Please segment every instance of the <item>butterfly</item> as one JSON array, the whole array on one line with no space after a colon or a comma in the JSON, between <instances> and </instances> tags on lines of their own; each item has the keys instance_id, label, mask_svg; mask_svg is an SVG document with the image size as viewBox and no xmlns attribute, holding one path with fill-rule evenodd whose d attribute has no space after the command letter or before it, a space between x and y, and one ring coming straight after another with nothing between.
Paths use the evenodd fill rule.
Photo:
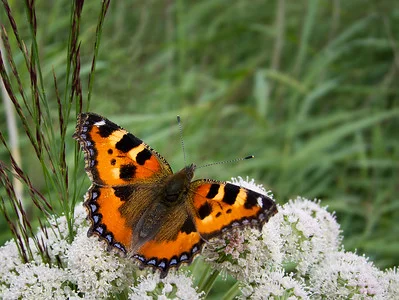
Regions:
<instances>
[{"instance_id":1,"label":"butterfly","mask_svg":"<svg viewBox=\"0 0 399 300\"><path fill-rule=\"evenodd\" d=\"M88 211L88 219L92 222L87 236L97 235L101 239L106 241L108 250L116 249L125 254L138 260L142 267L150 266L161 271L161 278L165 277L171 267L177 268L183 263L190 264L194 256L200 252L203 244L211 238L220 236L229 229L245 226L260 227L277 212L276 204L270 197L234 184L208 179L192 180L196 166L191 164L174 174L169 164L162 156L137 137L102 116L92 113L81 113L78 117L76 130L73 136L79 143L85 155L85 169L92 183L86 195L84 204Z\"/></svg>"}]
</instances>

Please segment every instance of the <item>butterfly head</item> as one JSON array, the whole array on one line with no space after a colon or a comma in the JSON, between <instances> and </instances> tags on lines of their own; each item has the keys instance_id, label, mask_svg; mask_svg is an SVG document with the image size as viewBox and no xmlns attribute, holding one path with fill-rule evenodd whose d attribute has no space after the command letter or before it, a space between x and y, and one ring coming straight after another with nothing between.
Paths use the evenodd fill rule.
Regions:
<instances>
[{"instance_id":1,"label":"butterfly head","mask_svg":"<svg viewBox=\"0 0 399 300\"><path fill-rule=\"evenodd\" d=\"M166 182L165 189L165 196L164 198L169 205L172 205L184 201L185 197L188 193L190 184L193 177L196 166L193 164L187 166L178 172L170 176L168 181Z\"/></svg>"},{"instance_id":2,"label":"butterfly head","mask_svg":"<svg viewBox=\"0 0 399 300\"><path fill-rule=\"evenodd\" d=\"M187 166L180 171L181 172L186 175L190 182L192 178L193 178L195 169L196 169L196 165L195 164L191 164Z\"/></svg>"}]
</instances>

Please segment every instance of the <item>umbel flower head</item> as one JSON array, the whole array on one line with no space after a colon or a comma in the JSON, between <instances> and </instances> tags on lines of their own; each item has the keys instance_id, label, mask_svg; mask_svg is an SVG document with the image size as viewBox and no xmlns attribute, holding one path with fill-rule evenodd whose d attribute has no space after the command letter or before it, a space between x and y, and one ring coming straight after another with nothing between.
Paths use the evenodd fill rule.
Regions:
<instances>
[{"instance_id":1,"label":"umbel flower head","mask_svg":"<svg viewBox=\"0 0 399 300\"><path fill-rule=\"evenodd\" d=\"M341 232L334 216L316 202L301 198L297 198L279 207L279 211L261 230L249 228L237 228L221 237L207 241L201 257L216 270L233 276L237 281L241 298L264 299L282 297L289 299L345 299L349 297L359 299L395 299L399 284L399 275L396 268L385 272L378 269L365 257L342 250L341 243L342 239ZM159 274L147 269L140 271L132 259L119 256L112 252L106 251L106 245L95 238L88 238L86 233L89 227L85 218L87 214L80 203L75 209L74 226L73 230L76 234L72 242L68 243L67 219L63 216L48 220L48 227L38 232L36 238L42 240L50 261L44 264L41 254L32 241L29 242L32 257L31 261L23 262L15 242L10 241L0 248L0 299L101 299L108 298L151 299L155 297L162 299L199 299L205 297L203 285L196 286L194 278L212 278L210 273L203 272L201 268L195 268L192 274L181 270L170 272L166 278L160 279ZM232 179L233 184L240 185L260 192L272 197L271 193L266 191L252 180Z\"/></svg>"},{"instance_id":2,"label":"umbel flower head","mask_svg":"<svg viewBox=\"0 0 399 300\"><path fill-rule=\"evenodd\" d=\"M154 299L155 296L158 299L194 299L201 299L203 292L199 293L193 285L192 279L187 272L180 272L177 275L175 272L171 272L167 277L160 280L158 274L153 274L141 275L138 279L136 283L131 286L129 295L129 299L135 299L139 300L144 299Z\"/></svg>"}]
</instances>

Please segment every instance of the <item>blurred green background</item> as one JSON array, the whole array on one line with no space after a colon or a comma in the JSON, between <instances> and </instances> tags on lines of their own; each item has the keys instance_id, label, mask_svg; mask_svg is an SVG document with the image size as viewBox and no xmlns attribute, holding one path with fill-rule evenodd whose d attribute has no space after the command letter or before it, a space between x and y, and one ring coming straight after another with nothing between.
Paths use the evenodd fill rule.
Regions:
<instances>
[{"instance_id":1,"label":"blurred green background","mask_svg":"<svg viewBox=\"0 0 399 300\"><path fill-rule=\"evenodd\" d=\"M184 166L176 115L181 115L188 163L194 162L198 165L252 155L256 159L236 163L219 165L198 170L195 176L223 180L238 176L254 178L272 191L278 203L283 204L299 195L311 199L317 198L335 212L344 234L344 248L368 255L381 269L399 264L399 3L395 0L309 1L208 0L197 1L112 1L105 19L90 110L103 115L135 134L162 154L176 171ZM37 1L38 44L47 96L57 116L53 76L53 69L59 82L64 81L70 20L70 1ZM99 1L86 1L83 8L81 28L81 74L84 101L87 94L87 84L100 5ZM29 153L29 144L21 129L19 143L22 154L22 167L30 176L35 187L46 195L56 192L46 189L39 164ZM30 35L23 1L9 1L21 35L29 43ZM73 153L75 142L71 139L66 143L70 170L74 170ZM1 245L10 237L5 220L0 216ZM81 199L90 182L83 172L83 158L78 164L83 182ZM0 107L0 129L7 138L4 103ZM0 23L13 35L4 10L0 5ZM8 161L5 150L0 147L0 160ZM22 57L16 50L15 61L23 67ZM70 137L77 121L70 117ZM65 84L59 84L59 93L64 93ZM0 187L1 196L6 197L4 189ZM25 77L24 82L29 88L29 80Z\"/></svg>"}]
</instances>

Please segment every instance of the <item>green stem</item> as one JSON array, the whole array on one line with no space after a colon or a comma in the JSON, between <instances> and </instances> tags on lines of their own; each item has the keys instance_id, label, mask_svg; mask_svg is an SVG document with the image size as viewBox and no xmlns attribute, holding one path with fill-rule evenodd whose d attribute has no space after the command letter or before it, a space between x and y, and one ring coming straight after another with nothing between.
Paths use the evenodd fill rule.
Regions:
<instances>
[{"instance_id":1,"label":"green stem","mask_svg":"<svg viewBox=\"0 0 399 300\"><path fill-rule=\"evenodd\" d=\"M206 297L210 291L216 280L221 271L218 270L212 270L212 272L206 278L199 286L199 290L204 292L205 294L204 296Z\"/></svg>"},{"instance_id":2,"label":"green stem","mask_svg":"<svg viewBox=\"0 0 399 300\"><path fill-rule=\"evenodd\" d=\"M239 286L239 282L238 281L227 291L228 292L224 295L223 300L227 300L234 299L240 294Z\"/></svg>"}]
</instances>

